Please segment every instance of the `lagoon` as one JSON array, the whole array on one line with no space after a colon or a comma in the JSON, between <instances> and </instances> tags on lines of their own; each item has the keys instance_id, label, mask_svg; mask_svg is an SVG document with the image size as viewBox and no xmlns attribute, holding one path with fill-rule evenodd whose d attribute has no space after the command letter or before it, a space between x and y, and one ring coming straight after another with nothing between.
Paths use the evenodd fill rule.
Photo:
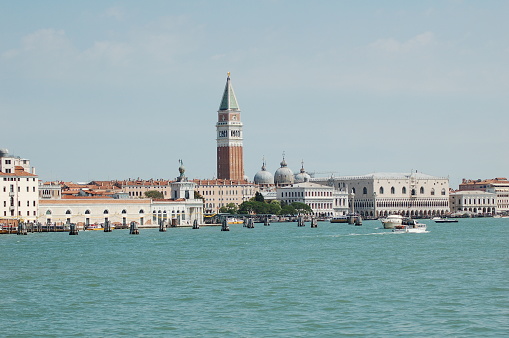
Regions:
<instances>
[{"instance_id":1,"label":"lagoon","mask_svg":"<svg viewBox=\"0 0 509 338\"><path fill-rule=\"evenodd\" d=\"M140 229L140 235L129 235L129 230L115 230L110 233L96 231L80 232L78 236L70 236L66 233L32 233L27 236L0 235L0 310L2 314L2 336L121 336L292 337L356 335L369 336L444 337L499 337L509 333L509 219L461 219L458 223L438 224L426 219L429 232L422 234L397 234L381 228L380 221L364 221L363 226L318 222L318 228L298 227L296 223L255 224L254 230L232 224L230 232L221 232L220 227L170 228L166 233L153 229Z\"/></svg>"}]
</instances>

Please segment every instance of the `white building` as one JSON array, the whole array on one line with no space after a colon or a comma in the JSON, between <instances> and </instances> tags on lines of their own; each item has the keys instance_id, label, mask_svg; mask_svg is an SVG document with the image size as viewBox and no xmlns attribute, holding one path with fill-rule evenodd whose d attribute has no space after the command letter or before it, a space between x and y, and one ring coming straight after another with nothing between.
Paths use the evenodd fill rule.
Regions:
<instances>
[{"instance_id":1,"label":"white building","mask_svg":"<svg viewBox=\"0 0 509 338\"><path fill-rule=\"evenodd\" d=\"M451 212L456 213L466 212L471 213L482 215L495 215L497 211L497 194L493 192L477 191L458 191L450 193L450 204Z\"/></svg>"},{"instance_id":2,"label":"white building","mask_svg":"<svg viewBox=\"0 0 509 338\"><path fill-rule=\"evenodd\" d=\"M182 164L179 169L180 175L175 182L171 182L171 192L172 199L158 199L154 200L134 198L129 199L86 196L75 196L71 195L60 199L59 194L45 193L45 198L40 200L39 217L38 221L42 223L62 224L67 223L75 223L80 226L103 223L107 221L114 225L128 226L133 221L143 226L154 226L159 225L161 221L174 226L191 226L196 219L199 224L203 224L203 200L194 198L195 183L188 181L184 174L185 170Z\"/></svg>"},{"instance_id":3,"label":"white building","mask_svg":"<svg viewBox=\"0 0 509 338\"><path fill-rule=\"evenodd\" d=\"M471 180L463 179L462 183L459 186L459 191L484 191L494 193L497 195L497 203L496 212L499 214L509 214L509 181L504 177L499 177L492 179L483 179Z\"/></svg>"},{"instance_id":4,"label":"white building","mask_svg":"<svg viewBox=\"0 0 509 338\"><path fill-rule=\"evenodd\" d=\"M382 217L392 214L399 214L414 217L429 217L443 215L449 212L449 179L445 177L438 177L416 172L410 173L375 173L362 176L350 176L326 178L312 178L311 180L316 183L333 185L336 189L348 191L351 195L351 203L353 211L357 212L366 218L375 218Z\"/></svg>"},{"instance_id":5,"label":"white building","mask_svg":"<svg viewBox=\"0 0 509 338\"><path fill-rule=\"evenodd\" d=\"M332 217L346 214L348 211L348 195L346 191L340 191L333 188L335 187L308 182L304 182L282 187L278 187L276 191L277 195L277 199L288 204L295 202L299 202L304 203L310 206L314 214L318 216Z\"/></svg>"},{"instance_id":6,"label":"white building","mask_svg":"<svg viewBox=\"0 0 509 338\"><path fill-rule=\"evenodd\" d=\"M0 149L0 218L9 219L15 219L27 221L33 221L37 218L38 204L38 196L39 192L38 187L38 177L35 173L35 169L30 167L30 161L26 159L22 159L18 157L10 156L6 150Z\"/></svg>"}]
</instances>

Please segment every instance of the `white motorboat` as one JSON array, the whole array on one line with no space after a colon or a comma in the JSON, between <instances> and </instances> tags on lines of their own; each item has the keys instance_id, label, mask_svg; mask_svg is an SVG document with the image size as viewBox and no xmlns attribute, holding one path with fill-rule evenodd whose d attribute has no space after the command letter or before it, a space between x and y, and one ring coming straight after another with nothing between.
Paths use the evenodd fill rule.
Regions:
<instances>
[{"instance_id":1,"label":"white motorboat","mask_svg":"<svg viewBox=\"0 0 509 338\"><path fill-rule=\"evenodd\" d=\"M401 225L396 225L393 230L393 232L408 233L423 233L427 231L427 225L423 223L419 223L415 220L409 219L403 221Z\"/></svg>"},{"instance_id":2,"label":"white motorboat","mask_svg":"<svg viewBox=\"0 0 509 338\"><path fill-rule=\"evenodd\" d=\"M393 229L397 226L402 224L403 222L403 217L400 215L390 215L386 217L388 218L381 219L381 221L385 229Z\"/></svg>"}]
</instances>

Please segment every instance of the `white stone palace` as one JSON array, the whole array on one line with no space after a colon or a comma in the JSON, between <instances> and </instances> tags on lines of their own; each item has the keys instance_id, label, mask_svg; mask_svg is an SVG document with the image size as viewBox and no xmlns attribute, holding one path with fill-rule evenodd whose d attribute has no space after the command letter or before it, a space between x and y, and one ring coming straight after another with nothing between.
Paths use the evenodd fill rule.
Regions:
<instances>
[{"instance_id":1,"label":"white stone palace","mask_svg":"<svg viewBox=\"0 0 509 338\"><path fill-rule=\"evenodd\" d=\"M311 182L333 186L338 190L348 191L350 200L351 210L358 213L365 218L373 218L384 217L390 214L399 214L412 217L430 217L444 215L450 212L449 203L449 179L445 177L437 177L417 172L409 173L376 173L360 176L351 176L324 178L312 178Z\"/></svg>"}]
</instances>

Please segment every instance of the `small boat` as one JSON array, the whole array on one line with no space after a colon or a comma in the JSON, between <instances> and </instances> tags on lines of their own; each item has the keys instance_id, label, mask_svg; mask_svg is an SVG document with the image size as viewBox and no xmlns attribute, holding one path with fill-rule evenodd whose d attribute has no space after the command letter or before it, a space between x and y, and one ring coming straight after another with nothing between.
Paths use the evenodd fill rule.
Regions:
<instances>
[{"instance_id":1,"label":"small boat","mask_svg":"<svg viewBox=\"0 0 509 338\"><path fill-rule=\"evenodd\" d=\"M402 225L403 221L403 217L400 215L394 214L396 215L390 215L386 217L388 218L381 219L381 221L385 229L393 229L397 226Z\"/></svg>"},{"instance_id":2,"label":"small boat","mask_svg":"<svg viewBox=\"0 0 509 338\"><path fill-rule=\"evenodd\" d=\"M228 218L228 224L243 224L244 222L244 220L237 218Z\"/></svg>"},{"instance_id":3,"label":"small boat","mask_svg":"<svg viewBox=\"0 0 509 338\"><path fill-rule=\"evenodd\" d=\"M408 220L404 220L401 225L395 225L394 229L392 230L393 232L402 233L423 233L427 231L427 225L423 223L419 223L415 220L409 219Z\"/></svg>"},{"instance_id":4,"label":"small boat","mask_svg":"<svg viewBox=\"0 0 509 338\"><path fill-rule=\"evenodd\" d=\"M91 224L86 227L86 230L93 230L100 231L98 230L103 231L104 229L104 228L102 224Z\"/></svg>"},{"instance_id":5,"label":"small boat","mask_svg":"<svg viewBox=\"0 0 509 338\"><path fill-rule=\"evenodd\" d=\"M436 217L432 219L435 223L456 223L459 221L456 219L442 218Z\"/></svg>"},{"instance_id":6,"label":"small boat","mask_svg":"<svg viewBox=\"0 0 509 338\"><path fill-rule=\"evenodd\" d=\"M330 219L330 223L348 223L348 216L344 215L340 215L342 216L337 216Z\"/></svg>"}]
</instances>

